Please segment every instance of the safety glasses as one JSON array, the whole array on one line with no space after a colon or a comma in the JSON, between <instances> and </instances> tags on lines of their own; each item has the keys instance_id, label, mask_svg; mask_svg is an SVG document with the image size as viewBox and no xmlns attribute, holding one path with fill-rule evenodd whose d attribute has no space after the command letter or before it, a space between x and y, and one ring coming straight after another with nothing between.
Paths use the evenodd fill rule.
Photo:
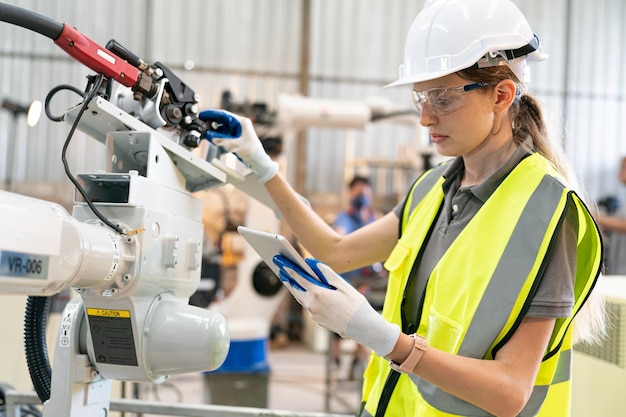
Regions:
<instances>
[{"instance_id":1,"label":"safety glasses","mask_svg":"<svg viewBox=\"0 0 626 417\"><path fill-rule=\"evenodd\" d=\"M461 107L463 103L462 94L466 92L490 86L484 81L457 87L435 88L420 92L412 89L412 96L414 104L420 114L424 103L428 103L434 113L440 115L451 112Z\"/></svg>"}]
</instances>

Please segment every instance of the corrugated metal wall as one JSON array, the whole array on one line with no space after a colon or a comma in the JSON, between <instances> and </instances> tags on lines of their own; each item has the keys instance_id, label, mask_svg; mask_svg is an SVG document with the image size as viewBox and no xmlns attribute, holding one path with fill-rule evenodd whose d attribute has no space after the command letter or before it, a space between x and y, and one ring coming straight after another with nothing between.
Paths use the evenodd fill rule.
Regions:
<instances>
[{"instance_id":1,"label":"corrugated metal wall","mask_svg":"<svg viewBox=\"0 0 626 417\"><path fill-rule=\"evenodd\" d=\"M600 0L591 2L579 0L557 0L548 2L539 0L521 0L516 2L525 13L550 56L548 60L535 66L531 91L543 102L554 138L562 140L569 156L590 197L597 198L611 194L624 194L625 189L618 181L617 174L621 157L626 155L626 143L621 136L626 124L626 76L624 72L626 57L623 52L626 48L626 29L623 23L626 16L626 3L621 0Z\"/></svg>"},{"instance_id":2,"label":"corrugated metal wall","mask_svg":"<svg viewBox=\"0 0 626 417\"><path fill-rule=\"evenodd\" d=\"M183 2L148 0L89 2L77 0L11 0L7 2L31 9L58 21L69 23L102 45L113 37L149 62L160 61L171 68L202 97L202 107L218 106L222 90L230 90L238 100L262 101L275 108L279 93L298 93L301 73L301 20L306 4L310 4L311 33L307 91L313 97L362 100L375 96L384 96L400 106L411 106L407 89L384 90L380 87L394 79L401 60L405 33L425 1L393 0L256 0L190 0ZM534 66L531 90L545 104L552 133L564 141L569 154L593 197L609 194L619 188L616 172L619 157L626 152L626 144L620 137L626 115L624 70L626 43L626 4L621 0L517 0L551 57L547 62ZM307 174L303 194L339 192L344 188L345 158L380 157L396 158L416 143L415 129L381 121L364 130L308 129L305 145ZM88 69L70 59L47 38L8 24L0 24L0 97L10 97L22 102L43 98L53 86L68 83L84 89ZM65 181L59 154L69 126L44 120L30 129L20 117L15 125L9 112L0 113L0 179L5 177L8 139L16 142L13 183ZM71 146L70 164L75 172L93 171L104 166L102 145L79 134ZM53 101L53 112L59 113L79 101L78 97L67 93ZM354 153L345 155L345 148L355 141ZM193 70L184 70L184 62L193 62ZM8 137L15 126L15 137Z\"/></svg>"}]
</instances>

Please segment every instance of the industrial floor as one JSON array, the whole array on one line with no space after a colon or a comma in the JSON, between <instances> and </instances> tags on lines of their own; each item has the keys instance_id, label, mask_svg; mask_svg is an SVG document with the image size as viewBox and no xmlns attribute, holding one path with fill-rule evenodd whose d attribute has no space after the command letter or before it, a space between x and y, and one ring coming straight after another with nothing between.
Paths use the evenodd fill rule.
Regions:
<instances>
[{"instance_id":1,"label":"industrial floor","mask_svg":"<svg viewBox=\"0 0 626 417\"><path fill-rule=\"evenodd\" d=\"M359 407L361 384L360 372L355 380L348 377L351 359L350 355L345 353L339 368L329 365L326 353L318 353L298 342L291 342L285 347L269 349L270 372L264 375L241 375L233 377L226 376L221 379L215 376L208 378L202 374L190 374L173 377L165 383L157 385L149 384L140 384L138 395L142 400L178 403L200 404L205 403L234 406L265 408L273 410L355 415ZM211 395L218 397L213 401ZM141 417L153 417L145 414Z\"/></svg>"}]
</instances>

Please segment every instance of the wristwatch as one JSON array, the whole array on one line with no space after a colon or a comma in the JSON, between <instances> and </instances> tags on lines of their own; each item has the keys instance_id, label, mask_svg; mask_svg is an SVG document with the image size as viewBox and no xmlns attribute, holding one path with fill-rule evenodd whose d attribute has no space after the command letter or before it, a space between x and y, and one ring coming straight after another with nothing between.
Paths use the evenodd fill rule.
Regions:
<instances>
[{"instance_id":1,"label":"wristwatch","mask_svg":"<svg viewBox=\"0 0 626 417\"><path fill-rule=\"evenodd\" d=\"M411 374L427 349L427 342L425 338L419 335L415 334L411 334L410 337L414 339L414 345L410 353L406 359L400 364L395 363L390 360L389 364L391 368L399 372L407 374Z\"/></svg>"}]
</instances>

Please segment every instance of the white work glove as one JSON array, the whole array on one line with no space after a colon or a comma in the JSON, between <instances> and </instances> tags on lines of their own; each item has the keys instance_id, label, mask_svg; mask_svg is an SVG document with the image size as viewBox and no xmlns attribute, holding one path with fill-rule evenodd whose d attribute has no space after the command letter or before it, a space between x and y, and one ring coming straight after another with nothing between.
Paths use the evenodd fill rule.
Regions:
<instances>
[{"instance_id":1,"label":"white work glove","mask_svg":"<svg viewBox=\"0 0 626 417\"><path fill-rule=\"evenodd\" d=\"M210 122L211 127L203 134L209 141L233 153L257 175L261 183L265 183L275 176L278 171L278 164L270 158L264 149L254 129L252 122L249 118L239 116L224 110L205 110L199 113L199 119Z\"/></svg>"},{"instance_id":2,"label":"white work glove","mask_svg":"<svg viewBox=\"0 0 626 417\"><path fill-rule=\"evenodd\" d=\"M384 319L380 314L373 309L365 297L360 293L349 283L336 273L328 266L315 259L307 258L306 261L317 276L313 277L283 256L277 254L273 259L275 264L279 267L279 277L295 298L312 316L317 323L343 337L347 337L372 350L379 356L386 356L391 352L395 345L399 336L400 328Z\"/></svg>"}]
</instances>

